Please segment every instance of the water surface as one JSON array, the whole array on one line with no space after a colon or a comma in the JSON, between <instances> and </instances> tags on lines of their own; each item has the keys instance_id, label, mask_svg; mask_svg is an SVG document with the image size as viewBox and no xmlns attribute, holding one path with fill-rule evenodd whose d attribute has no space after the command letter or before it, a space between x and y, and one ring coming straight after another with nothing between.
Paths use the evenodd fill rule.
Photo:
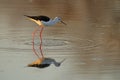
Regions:
<instances>
[{"instance_id":1,"label":"water surface","mask_svg":"<svg viewBox=\"0 0 120 80\"><path fill-rule=\"evenodd\" d=\"M120 23L120 15L119 17L120 9L119 0L99 0L101 1L93 0L48 0L18 0L20 1L12 0L0 0L0 43L0 79L5 80L41 80L39 79L46 80L102 80L119 80L120 78L119 73L120 75L120 27L119 29ZM67 27L59 23L52 27L45 27L43 34L43 49L45 56L55 59L56 61L60 61L65 60L60 67L56 67L53 65L43 69L26 67L26 66L38 58L33 54L32 49L32 40L31 36L32 32L38 25L26 19L23 15L46 15L52 18L59 16L67 23ZM40 39L36 36L36 46L37 48Z\"/></svg>"}]
</instances>

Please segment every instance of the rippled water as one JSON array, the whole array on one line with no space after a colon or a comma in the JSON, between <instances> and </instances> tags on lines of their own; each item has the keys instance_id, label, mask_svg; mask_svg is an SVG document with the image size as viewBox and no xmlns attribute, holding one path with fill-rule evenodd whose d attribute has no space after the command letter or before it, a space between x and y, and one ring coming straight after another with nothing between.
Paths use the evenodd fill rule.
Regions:
<instances>
[{"instance_id":1,"label":"rippled water","mask_svg":"<svg viewBox=\"0 0 120 80\"><path fill-rule=\"evenodd\" d=\"M20 1L12 0L0 0L0 45L0 79L3 80L41 80L39 79L46 80L102 80L119 80L120 68L120 26L120 14L119 16L120 10L120 1L118 0L73 0L18 0ZM45 27L43 34L43 51L46 57L49 57L58 61L62 61L64 58L65 60L60 67L56 67L53 65L43 69L26 67L26 66L38 58L33 54L32 49L32 32L37 26L36 24L26 19L23 15L46 15L52 18L59 16L63 19L63 21L67 23L67 26L59 23L52 27ZM36 49L39 45L39 39L36 34L36 39L35 41Z\"/></svg>"}]
</instances>

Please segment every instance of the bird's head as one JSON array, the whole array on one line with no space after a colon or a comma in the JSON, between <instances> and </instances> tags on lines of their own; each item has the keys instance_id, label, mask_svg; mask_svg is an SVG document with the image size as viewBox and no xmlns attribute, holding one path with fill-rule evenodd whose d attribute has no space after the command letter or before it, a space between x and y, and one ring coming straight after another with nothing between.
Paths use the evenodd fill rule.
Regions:
<instances>
[{"instance_id":1,"label":"bird's head","mask_svg":"<svg viewBox=\"0 0 120 80\"><path fill-rule=\"evenodd\" d=\"M60 17L55 17L55 20L58 22L60 22L64 24L65 25L67 25L65 22L64 23Z\"/></svg>"},{"instance_id":2,"label":"bird's head","mask_svg":"<svg viewBox=\"0 0 120 80\"><path fill-rule=\"evenodd\" d=\"M56 62L54 59L53 62L56 67L58 67L66 60L64 59L60 62Z\"/></svg>"}]
</instances>

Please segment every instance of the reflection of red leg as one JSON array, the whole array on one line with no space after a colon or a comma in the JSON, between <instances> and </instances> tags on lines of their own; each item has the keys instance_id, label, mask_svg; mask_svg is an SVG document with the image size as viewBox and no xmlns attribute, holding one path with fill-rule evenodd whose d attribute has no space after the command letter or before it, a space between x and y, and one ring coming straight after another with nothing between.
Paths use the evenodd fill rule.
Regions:
<instances>
[{"instance_id":1,"label":"reflection of red leg","mask_svg":"<svg viewBox=\"0 0 120 80\"><path fill-rule=\"evenodd\" d=\"M43 27L41 27L40 34L40 42L41 40L40 45L39 49L40 47L40 51L42 58L44 58L42 50L42 35Z\"/></svg>"},{"instance_id":2,"label":"reflection of red leg","mask_svg":"<svg viewBox=\"0 0 120 80\"><path fill-rule=\"evenodd\" d=\"M40 58L36 51L34 47L34 41L35 33L37 32L38 28L34 30L32 34L32 43L33 51L38 58Z\"/></svg>"}]
</instances>

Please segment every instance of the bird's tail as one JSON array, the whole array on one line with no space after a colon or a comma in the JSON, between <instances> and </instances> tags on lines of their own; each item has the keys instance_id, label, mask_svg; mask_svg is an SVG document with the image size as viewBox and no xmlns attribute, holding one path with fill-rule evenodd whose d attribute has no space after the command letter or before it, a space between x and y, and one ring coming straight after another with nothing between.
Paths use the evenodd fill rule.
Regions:
<instances>
[{"instance_id":1,"label":"bird's tail","mask_svg":"<svg viewBox=\"0 0 120 80\"><path fill-rule=\"evenodd\" d=\"M30 18L31 18L31 17L27 15L23 15Z\"/></svg>"}]
</instances>

